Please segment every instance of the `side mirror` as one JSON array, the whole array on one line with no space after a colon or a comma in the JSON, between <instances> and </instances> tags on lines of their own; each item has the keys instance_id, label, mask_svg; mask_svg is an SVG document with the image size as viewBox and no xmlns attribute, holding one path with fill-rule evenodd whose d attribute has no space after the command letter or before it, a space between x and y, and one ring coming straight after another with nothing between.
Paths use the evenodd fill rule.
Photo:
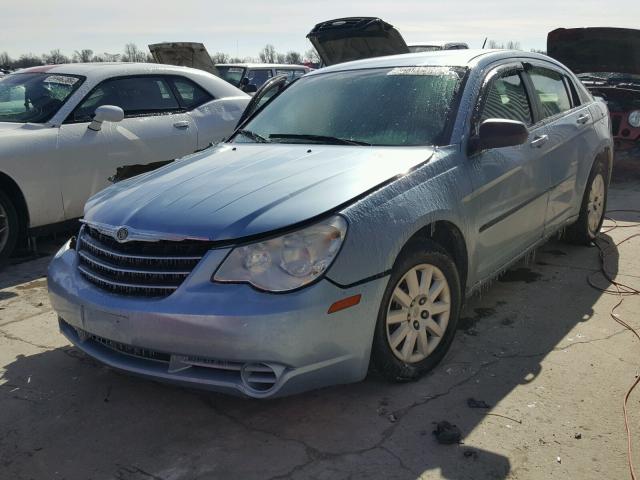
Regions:
<instances>
[{"instance_id":1,"label":"side mirror","mask_svg":"<svg viewBox=\"0 0 640 480\"><path fill-rule=\"evenodd\" d=\"M121 122L124 118L124 113L123 109L117 106L109 105L102 105L97 108L93 120L88 127L88 128L92 130L97 131L101 130L102 124L104 121L113 122Z\"/></svg>"},{"instance_id":2,"label":"side mirror","mask_svg":"<svg viewBox=\"0 0 640 480\"><path fill-rule=\"evenodd\" d=\"M479 134L470 140L470 153L472 154L484 150L520 145L526 143L528 139L529 133L525 124L519 121L503 119L487 119L480 124L479 130Z\"/></svg>"}]
</instances>

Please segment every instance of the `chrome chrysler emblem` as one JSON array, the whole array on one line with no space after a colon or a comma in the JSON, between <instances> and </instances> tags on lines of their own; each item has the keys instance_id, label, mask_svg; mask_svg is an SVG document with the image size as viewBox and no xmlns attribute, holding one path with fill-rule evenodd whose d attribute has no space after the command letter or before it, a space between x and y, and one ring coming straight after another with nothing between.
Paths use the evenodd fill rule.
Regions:
<instances>
[{"instance_id":1,"label":"chrome chrysler emblem","mask_svg":"<svg viewBox=\"0 0 640 480\"><path fill-rule=\"evenodd\" d=\"M125 227L120 227L116 232L115 237L116 235L116 239L120 242L123 242L127 240L129 233L128 229Z\"/></svg>"}]
</instances>

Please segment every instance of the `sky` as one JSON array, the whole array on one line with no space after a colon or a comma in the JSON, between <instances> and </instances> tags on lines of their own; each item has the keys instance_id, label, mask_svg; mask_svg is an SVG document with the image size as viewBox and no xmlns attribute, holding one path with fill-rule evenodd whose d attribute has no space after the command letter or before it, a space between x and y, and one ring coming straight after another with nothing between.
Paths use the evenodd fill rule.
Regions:
<instances>
[{"instance_id":1,"label":"sky","mask_svg":"<svg viewBox=\"0 0 640 480\"><path fill-rule=\"evenodd\" d=\"M618 0L614 2L587 0L540 0L524 2L497 0L417 1L279 0L271 1L259 0L225 1L181 0L169 2L161 0L98 1L58 0L0 0L0 52L6 51L14 58L24 53L42 54L58 48L68 55L79 49L90 48L96 53L121 53L126 43L132 42L145 49L147 44L168 41L191 41L204 43L210 53L222 52L241 57L257 57L258 51L268 43L273 44L278 52L293 50L303 53L311 47L305 36L317 22L348 16L378 16L396 27L408 43L439 40L467 42L471 47L481 47L485 37L502 42L519 41L523 49L545 49L547 32L558 27L608 26L640 28L640 0Z\"/></svg>"}]
</instances>

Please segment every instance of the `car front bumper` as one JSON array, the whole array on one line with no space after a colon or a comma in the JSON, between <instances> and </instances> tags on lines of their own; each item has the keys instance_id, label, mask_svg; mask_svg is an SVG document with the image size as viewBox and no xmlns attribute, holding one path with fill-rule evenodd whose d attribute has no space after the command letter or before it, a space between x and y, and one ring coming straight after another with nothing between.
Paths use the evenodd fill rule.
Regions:
<instances>
[{"instance_id":1,"label":"car front bumper","mask_svg":"<svg viewBox=\"0 0 640 480\"><path fill-rule=\"evenodd\" d=\"M86 281L78 271L76 251L64 246L50 263L48 281L51 302L59 317L61 332L79 349L111 367L138 375L184 385L259 398L287 395L328 385L358 381L366 376L378 309L388 277L377 279L355 287L343 289L324 279L306 288L286 294L271 294L258 291L245 284L215 284L210 281L211 274L228 253L227 249L210 251L175 292L166 298L156 299L113 295ZM331 314L327 314L330 304L356 294L362 295L359 305Z\"/></svg>"}]
</instances>

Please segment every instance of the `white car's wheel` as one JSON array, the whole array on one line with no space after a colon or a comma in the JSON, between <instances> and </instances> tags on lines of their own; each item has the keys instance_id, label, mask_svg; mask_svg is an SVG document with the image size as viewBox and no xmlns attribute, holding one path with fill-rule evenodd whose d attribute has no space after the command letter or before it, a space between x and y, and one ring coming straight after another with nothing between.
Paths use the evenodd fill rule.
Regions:
<instances>
[{"instance_id":1,"label":"white car's wheel","mask_svg":"<svg viewBox=\"0 0 640 480\"><path fill-rule=\"evenodd\" d=\"M0 191L0 266L6 261L13 251L17 242L19 222L15 208L9 197L4 192Z\"/></svg>"},{"instance_id":2,"label":"white car's wheel","mask_svg":"<svg viewBox=\"0 0 640 480\"><path fill-rule=\"evenodd\" d=\"M405 380L417 378L433 368L444 356L454 338L461 302L460 283L456 265L449 255L438 245L432 242L426 242L422 249L414 248L397 261L381 304L373 347L373 362L381 373L392 380Z\"/></svg>"}]
</instances>

